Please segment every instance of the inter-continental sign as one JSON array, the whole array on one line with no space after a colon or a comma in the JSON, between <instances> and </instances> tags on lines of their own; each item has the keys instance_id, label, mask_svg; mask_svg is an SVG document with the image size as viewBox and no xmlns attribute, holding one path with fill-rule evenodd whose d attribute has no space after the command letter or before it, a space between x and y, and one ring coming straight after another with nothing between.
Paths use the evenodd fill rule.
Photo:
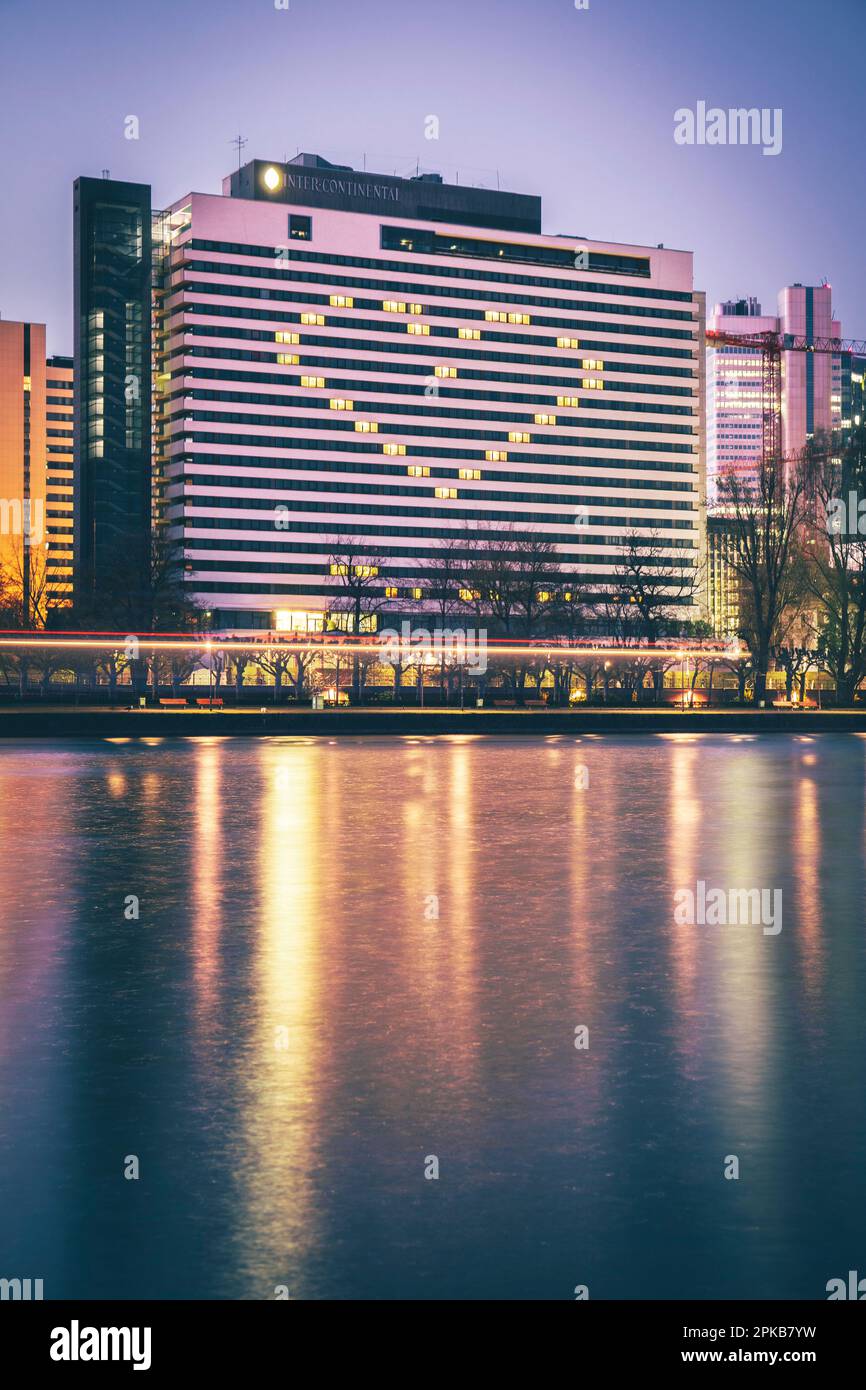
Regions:
<instances>
[{"instance_id":1,"label":"inter-continental sign","mask_svg":"<svg viewBox=\"0 0 866 1390\"><path fill-rule=\"evenodd\" d=\"M317 176L286 174L286 189L324 193L342 194L353 197L375 198L387 201L399 201L399 187L332 178L323 178Z\"/></svg>"}]
</instances>

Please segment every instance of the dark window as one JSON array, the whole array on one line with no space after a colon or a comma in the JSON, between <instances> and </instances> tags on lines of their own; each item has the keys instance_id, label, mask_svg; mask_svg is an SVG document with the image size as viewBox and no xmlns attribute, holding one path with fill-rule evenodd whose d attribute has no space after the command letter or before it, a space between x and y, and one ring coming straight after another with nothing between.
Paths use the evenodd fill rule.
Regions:
<instances>
[{"instance_id":1,"label":"dark window","mask_svg":"<svg viewBox=\"0 0 866 1390\"><path fill-rule=\"evenodd\" d=\"M308 216L293 214L289 216L289 235L291 239L297 239L310 240L312 236L312 218Z\"/></svg>"}]
</instances>

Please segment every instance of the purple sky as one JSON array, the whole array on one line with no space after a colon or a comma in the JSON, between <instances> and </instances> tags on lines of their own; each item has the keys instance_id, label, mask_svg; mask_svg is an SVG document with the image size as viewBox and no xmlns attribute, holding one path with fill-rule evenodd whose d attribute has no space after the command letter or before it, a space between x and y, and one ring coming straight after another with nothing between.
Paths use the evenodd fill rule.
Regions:
<instances>
[{"instance_id":1,"label":"purple sky","mask_svg":"<svg viewBox=\"0 0 866 1390\"><path fill-rule=\"evenodd\" d=\"M0 210L0 311L4 317L47 322L50 352L71 352L71 211L73 178L109 168L113 177L152 183L157 206L191 191L215 191L236 160L230 141L239 131L248 138L244 157L278 158L304 148L340 162L406 175L420 167L494 187L498 168L502 187L543 195L545 231L694 249L697 285L713 300L752 292L772 311L781 284L830 280L846 336L866 336L866 299L861 246L865 207L860 102L866 35L866 0L592 0L586 12L563 0L290 0L289 11L275 10L274 0L75 0L0 0L0 108L7 164ZM677 146L672 113L701 100L710 106L783 108L783 151L775 158L756 147ZM424 119L434 113L440 120L440 140L424 139ZM124 117L139 117L140 140L124 139Z\"/></svg>"}]
</instances>

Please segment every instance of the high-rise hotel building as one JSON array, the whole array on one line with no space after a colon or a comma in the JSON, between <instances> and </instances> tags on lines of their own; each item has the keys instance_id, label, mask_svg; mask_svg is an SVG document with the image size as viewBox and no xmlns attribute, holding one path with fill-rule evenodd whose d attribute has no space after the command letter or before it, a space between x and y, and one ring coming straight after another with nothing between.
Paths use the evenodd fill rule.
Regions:
<instances>
[{"instance_id":1,"label":"high-rise hotel building","mask_svg":"<svg viewBox=\"0 0 866 1390\"><path fill-rule=\"evenodd\" d=\"M704 477L704 307L689 252L542 233L540 198L447 185L432 175L407 180L332 165L317 156L301 155L285 164L254 160L225 180L222 195L191 193L164 213L155 242L164 251L155 309L155 493L158 518L182 547L188 587L221 630L316 629L341 586L340 555L366 556L394 613L416 609L428 568L446 540L470 533L494 537L529 531L556 544L563 567L600 597L612 589L625 536L636 531L654 539L677 569L692 570L699 558Z\"/></svg>"}]
</instances>

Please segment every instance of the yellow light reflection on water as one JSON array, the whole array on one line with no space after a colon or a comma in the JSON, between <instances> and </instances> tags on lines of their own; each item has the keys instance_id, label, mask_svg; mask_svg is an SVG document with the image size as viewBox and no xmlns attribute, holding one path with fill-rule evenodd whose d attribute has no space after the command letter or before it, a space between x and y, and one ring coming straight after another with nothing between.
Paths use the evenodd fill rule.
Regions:
<instances>
[{"instance_id":1,"label":"yellow light reflection on water","mask_svg":"<svg viewBox=\"0 0 866 1390\"><path fill-rule=\"evenodd\" d=\"M320 1140L318 1089L327 1070L320 1060L316 1025L320 986L321 939L327 918L321 890L326 883L327 848L323 841L316 770L321 754L315 747L281 743L261 745L259 759L261 799L256 808L260 821L260 847L249 912L253 934L250 988L251 1008L243 1074L239 1076L246 1154L237 1177L243 1196L239 1225L242 1264L253 1279L268 1269L271 1283L260 1296L272 1298L277 1283L291 1284L307 1248L317 1239L311 1188L317 1146ZM245 1244L246 1231L258 1232L255 1243Z\"/></svg>"},{"instance_id":2,"label":"yellow light reflection on water","mask_svg":"<svg viewBox=\"0 0 866 1390\"><path fill-rule=\"evenodd\" d=\"M823 987L824 945L822 937L823 923L820 872L822 849L822 834L816 783L810 775L802 775L798 779L794 809L795 852L793 857L797 890L797 944L801 953L803 987L812 997L818 997Z\"/></svg>"}]
</instances>

